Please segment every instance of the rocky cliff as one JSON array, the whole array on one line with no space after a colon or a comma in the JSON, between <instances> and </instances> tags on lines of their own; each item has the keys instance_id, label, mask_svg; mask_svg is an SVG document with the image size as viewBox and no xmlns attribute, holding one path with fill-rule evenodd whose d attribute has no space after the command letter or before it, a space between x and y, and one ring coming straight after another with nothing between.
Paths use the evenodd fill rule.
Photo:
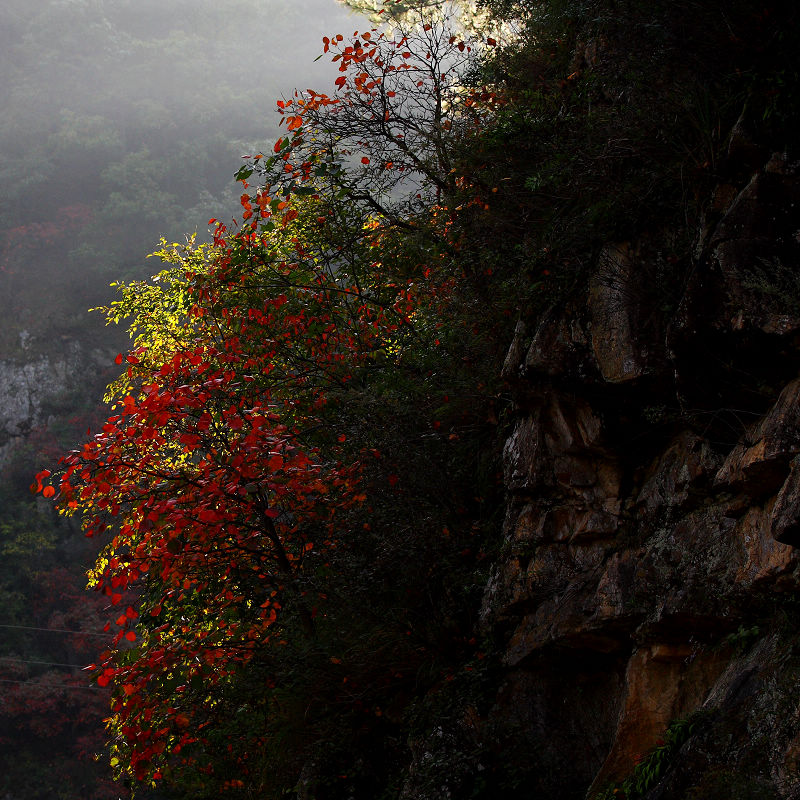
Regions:
<instances>
[{"instance_id":1,"label":"rocky cliff","mask_svg":"<svg viewBox=\"0 0 800 800\"><path fill-rule=\"evenodd\" d=\"M0 468L6 464L14 449L25 443L33 430L66 415L74 416L89 407L93 407L107 379L116 351L96 347L89 349L76 340L62 340L60 348L51 345L47 353L34 346L23 336L23 346L14 358L0 358Z\"/></svg>"},{"instance_id":2,"label":"rocky cliff","mask_svg":"<svg viewBox=\"0 0 800 800\"><path fill-rule=\"evenodd\" d=\"M484 593L482 631L502 656L484 703L459 696L438 727L413 741L414 760L403 798L499 796L498 770L507 796L564 799L616 797L683 800L800 799L800 450L800 279L800 163L785 153L758 152L738 125L730 135L726 162L703 217L691 225L694 240L682 264L671 263L668 230L605 246L585 287L552 305L532 331L519 324L502 371L514 394L514 416L503 454L507 500L502 549Z\"/></svg>"},{"instance_id":3,"label":"rocky cliff","mask_svg":"<svg viewBox=\"0 0 800 800\"><path fill-rule=\"evenodd\" d=\"M779 152L748 169L736 131L728 155L741 177L718 185L699 233L677 306L667 325L652 311L659 298L675 287L648 285L662 256L654 239L607 245L584 295L554 307L528 337L520 326L503 372L515 388L515 422L503 455L508 496L504 552L484 596L484 626L503 641L503 685L482 724L502 732L499 745L510 757L526 759L525 779L535 797L643 796L650 798L800 798L800 640L798 636L800 563L800 381L798 374L800 295L796 269L800 256L800 165Z\"/></svg>"}]
</instances>

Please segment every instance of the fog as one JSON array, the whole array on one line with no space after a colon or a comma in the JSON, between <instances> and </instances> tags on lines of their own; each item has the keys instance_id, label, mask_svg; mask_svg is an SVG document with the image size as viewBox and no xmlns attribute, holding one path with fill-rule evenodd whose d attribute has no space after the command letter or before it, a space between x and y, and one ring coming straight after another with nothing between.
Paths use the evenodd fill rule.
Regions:
<instances>
[{"instance_id":1,"label":"fog","mask_svg":"<svg viewBox=\"0 0 800 800\"><path fill-rule=\"evenodd\" d=\"M215 115L220 106L252 94L263 99L306 83L324 81L326 66L313 60L320 50L320 37L332 27L337 30L348 20L348 12L334 0L223 0L213 3L202 0L65 0L25 4L6 1L0 13L2 36L4 146L9 133L20 133L20 126L35 122L46 129L54 130L62 108L85 114L98 114L126 125L143 113L148 117L165 110L168 122L186 116L196 120Z\"/></svg>"},{"instance_id":2,"label":"fog","mask_svg":"<svg viewBox=\"0 0 800 800\"><path fill-rule=\"evenodd\" d=\"M229 217L235 212L233 176L244 153L270 145L278 135L275 101L296 88L331 89L337 72L327 58L319 59L322 36L351 31L366 22L335 0L43 0L3 0L0 15L0 186L0 310L7 324L0 335L0 358L19 357L19 330L28 331L27 346L45 351L56 335L83 338L97 325L86 319L86 307L107 300L109 281L142 276L153 268L143 257L157 246L159 235L174 239L197 230L202 237L209 217Z\"/></svg>"}]
</instances>

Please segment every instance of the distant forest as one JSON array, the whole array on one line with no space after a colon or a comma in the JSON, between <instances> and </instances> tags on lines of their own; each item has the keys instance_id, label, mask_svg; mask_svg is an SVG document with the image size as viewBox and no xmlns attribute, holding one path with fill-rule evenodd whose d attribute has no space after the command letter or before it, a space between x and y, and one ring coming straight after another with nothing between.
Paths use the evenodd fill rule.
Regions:
<instances>
[{"instance_id":1,"label":"distant forest","mask_svg":"<svg viewBox=\"0 0 800 800\"><path fill-rule=\"evenodd\" d=\"M19 333L23 328L44 352L60 334L86 339L89 324L83 311L109 297L108 282L147 274L143 259L162 234L172 241L196 230L204 236L206 220L230 208L231 176L251 147L273 140L277 132L275 101L298 86L323 84L326 66L313 60L321 51L321 37L339 29L349 13L334 1L178 0L86 0L34 3L7 0L0 9L0 109L0 309L5 323L0 334L0 356L19 356Z\"/></svg>"}]
</instances>

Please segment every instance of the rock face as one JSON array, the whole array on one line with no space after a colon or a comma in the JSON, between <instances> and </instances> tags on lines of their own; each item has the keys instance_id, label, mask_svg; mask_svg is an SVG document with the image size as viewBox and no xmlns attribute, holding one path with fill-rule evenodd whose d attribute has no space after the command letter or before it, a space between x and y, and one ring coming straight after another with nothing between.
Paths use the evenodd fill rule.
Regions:
<instances>
[{"instance_id":1,"label":"rock face","mask_svg":"<svg viewBox=\"0 0 800 800\"><path fill-rule=\"evenodd\" d=\"M502 642L502 684L481 721L486 736L509 757L524 763L526 798L593 798L634 774L637 762L663 739L674 721L691 716L695 723L687 740L669 751L669 763L634 796L653 798L800 798L800 550L800 400L797 332L800 328L800 173L779 153L740 185L720 186L696 247L687 287L668 323L651 325L644 313L654 254L646 243L619 243L605 247L585 294L549 311L528 340L519 328L502 372L516 390L516 420L503 452L507 498L503 551L484 595L483 630ZM461 796L410 792L406 796Z\"/></svg>"},{"instance_id":2,"label":"rock face","mask_svg":"<svg viewBox=\"0 0 800 800\"><path fill-rule=\"evenodd\" d=\"M6 462L15 446L23 442L33 429L46 423L51 416L61 410L69 410L74 414L76 409L95 398L116 353L97 349L88 351L77 342L66 342L61 353L35 356L26 361L18 359L0 359L0 467Z\"/></svg>"}]
</instances>

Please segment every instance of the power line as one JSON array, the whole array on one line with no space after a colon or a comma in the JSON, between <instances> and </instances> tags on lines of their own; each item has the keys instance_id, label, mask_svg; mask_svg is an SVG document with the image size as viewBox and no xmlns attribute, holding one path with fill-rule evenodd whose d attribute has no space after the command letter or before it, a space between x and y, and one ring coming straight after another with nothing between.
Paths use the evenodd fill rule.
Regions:
<instances>
[{"instance_id":1,"label":"power line","mask_svg":"<svg viewBox=\"0 0 800 800\"><path fill-rule=\"evenodd\" d=\"M50 688L62 690L93 690L95 691L102 690L103 687L95 686L72 686L60 684L44 683L29 683L28 681L11 679L0 679L0 683L11 683L25 686L29 688Z\"/></svg>"},{"instance_id":2,"label":"power line","mask_svg":"<svg viewBox=\"0 0 800 800\"><path fill-rule=\"evenodd\" d=\"M75 669L83 669L80 665L55 662L35 660L28 660L16 657L0 656L0 661L9 661L17 663L32 664L36 664L61 667L67 667Z\"/></svg>"},{"instance_id":3,"label":"power line","mask_svg":"<svg viewBox=\"0 0 800 800\"><path fill-rule=\"evenodd\" d=\"M49 632L78 635L83 636L106 637L107 634L102 634L79 631L68 629L57 629L18 625L0 624L0 628ZM74 669L84 669L81 665L63 663L39 660L31 660L8 656L0 656L0 661L27 664L32 664L67 668ZM24 683L24 681L20 681L8 679L0 682L9 683ZM63 688L56 684L35 684L43 686L52 686L56 688ZM98 688L96 687L65 687L68 688Z\"/></svg>"},{"instance_id":4,"label":"power line","mask_svg":"<svg viewBox=\"0 0 800 800\"><path fill-rule=\"evenodd\" d=\"M58 629L17 625L0 624L0 628L23 630L38 631L62 633L84 636L93 636L106 638L107 634L103 633L96 633L67 629Z\"/></svg>"}]
</instances>

